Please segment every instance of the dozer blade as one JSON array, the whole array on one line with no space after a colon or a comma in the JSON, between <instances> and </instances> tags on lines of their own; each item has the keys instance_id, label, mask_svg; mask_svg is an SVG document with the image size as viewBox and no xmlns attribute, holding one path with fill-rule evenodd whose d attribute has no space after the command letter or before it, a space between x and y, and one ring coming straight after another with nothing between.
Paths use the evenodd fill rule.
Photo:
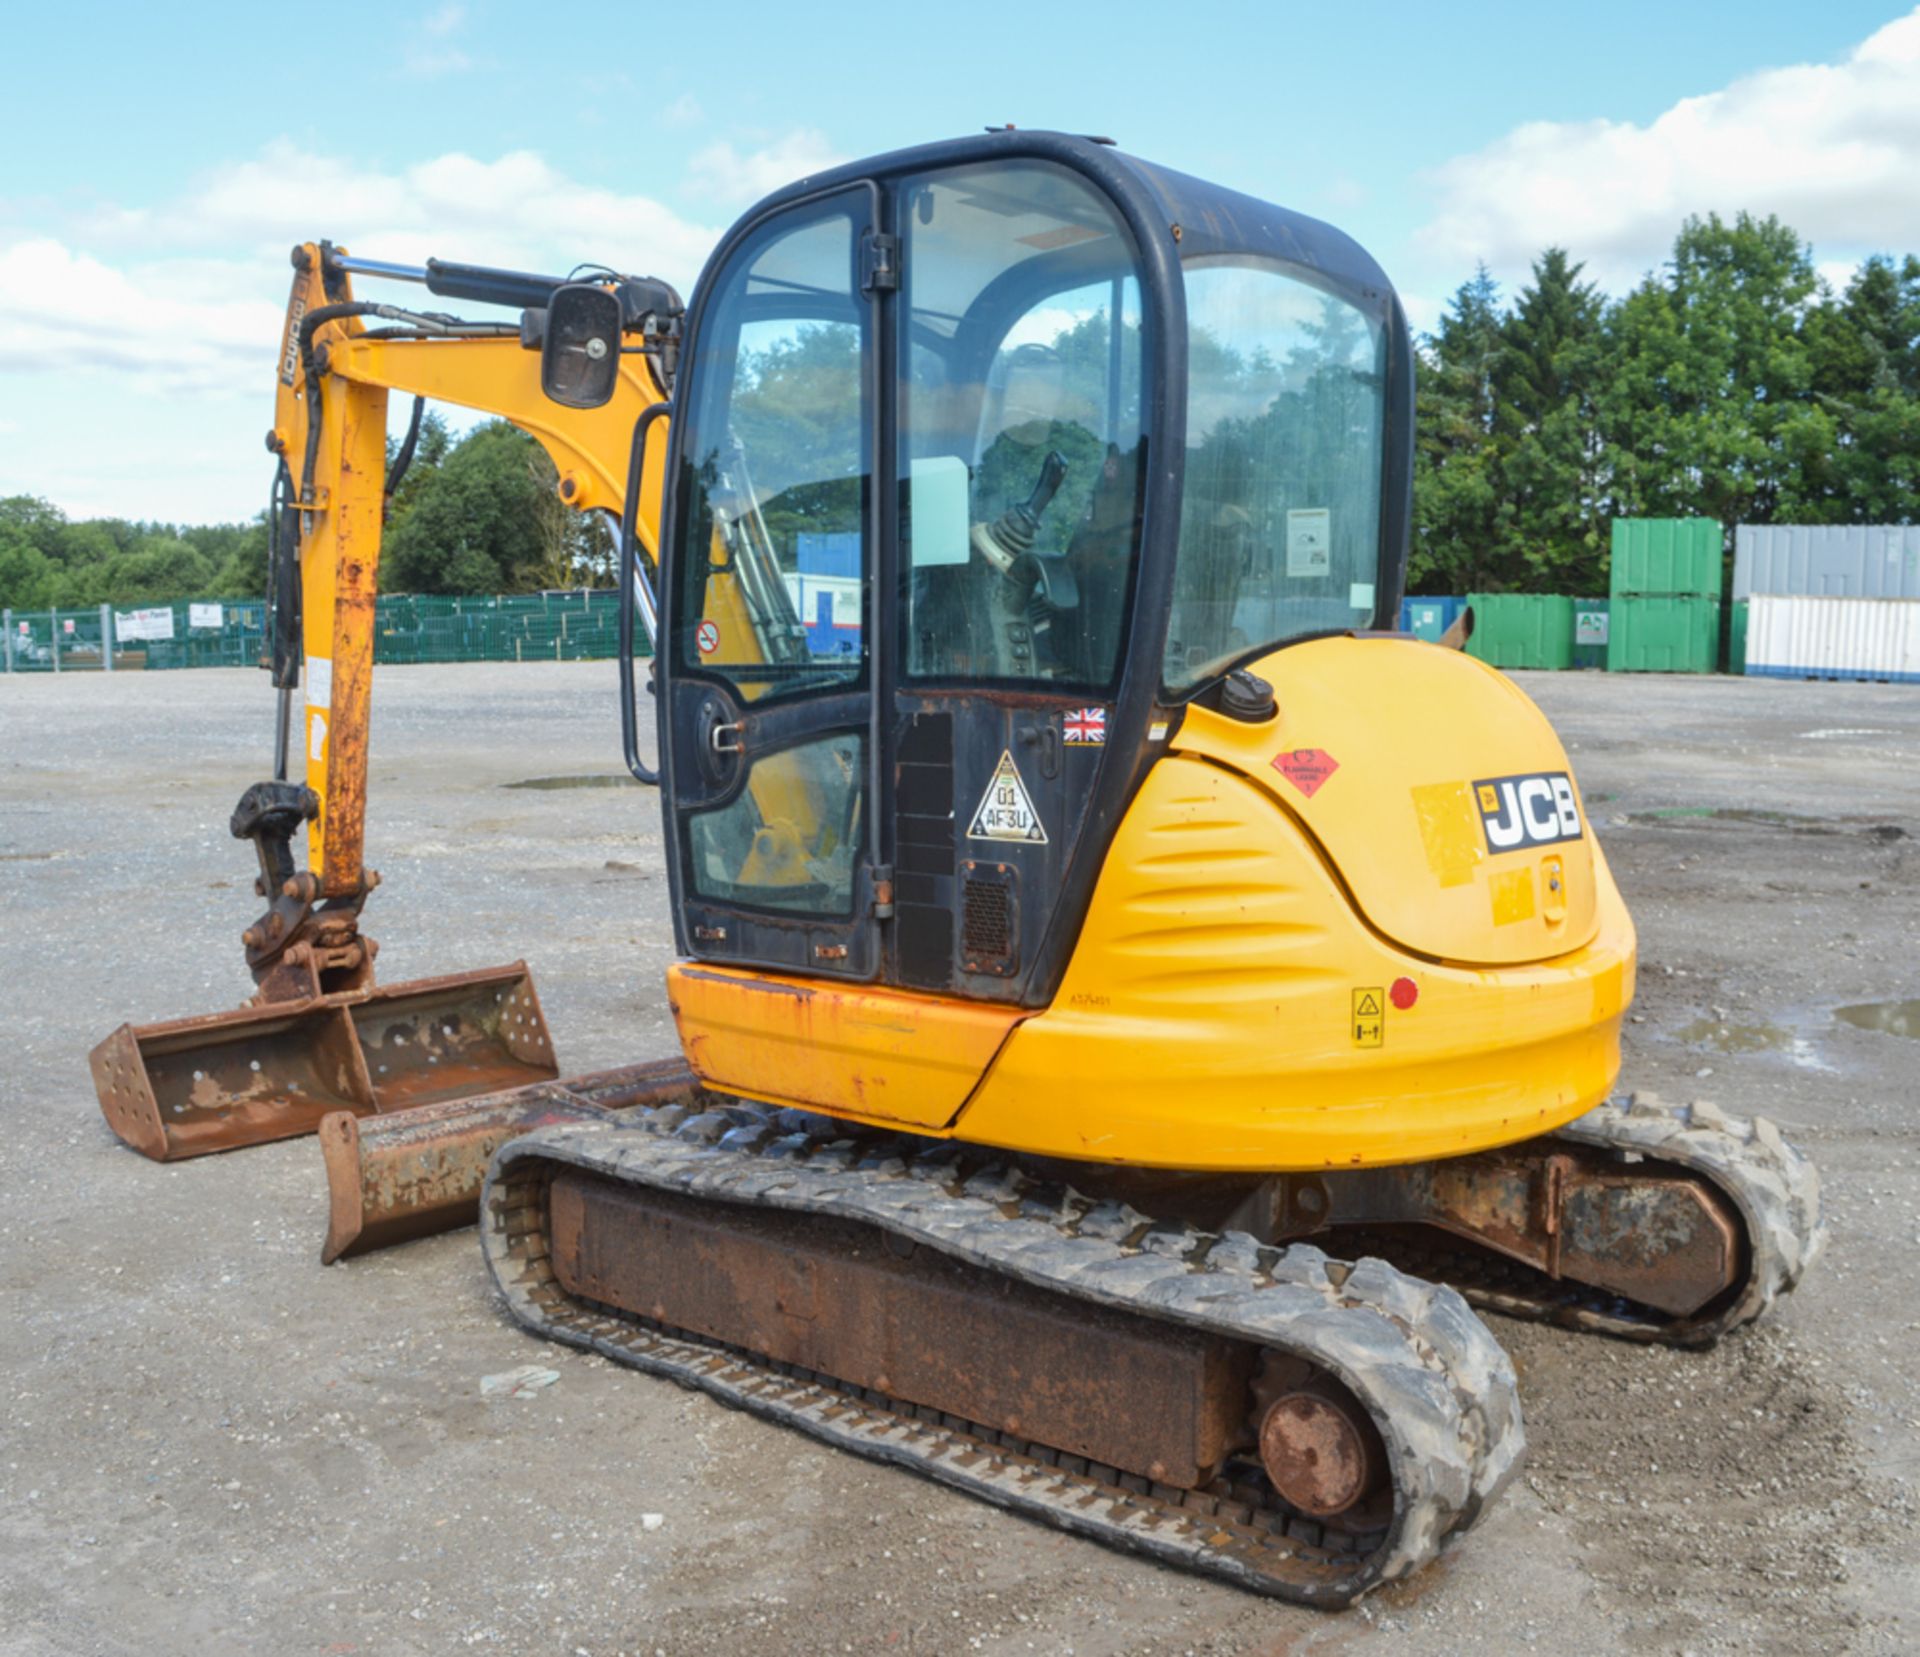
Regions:
<instances>
[{"instance_id":1,"label":"dozer blade","mask_svg":"<svg viewBox=\"0 0 1920 1657\"><path fill-rule=\"evenodd\" d=\"M321 1257L324 1264L474 1223L489 1160L502 1143L545 1125L601 1119L614 1111L691 1104L702 1089L683 1058L676 1056L476 1098L427 1105L363 1120L347 1110L329 1114L317 1129L329 1183L329 1225Z\"/></svg>"},{"instance_id":2,"label":"dozer blade","mask_svg":"<svg viewBox=\"0 0 1920 1657\"><path fill-rule=\"evenodd\" d=\"M156 1160L175 1160L313 1133L326 1115L340 1110L363 1116L553 1081L558 1075L551 1039L526 963L410 981L144 1026L123 1025L92 1050L90 1064L106 1121L127 1144Z\"/></svg>"}]
</instances>

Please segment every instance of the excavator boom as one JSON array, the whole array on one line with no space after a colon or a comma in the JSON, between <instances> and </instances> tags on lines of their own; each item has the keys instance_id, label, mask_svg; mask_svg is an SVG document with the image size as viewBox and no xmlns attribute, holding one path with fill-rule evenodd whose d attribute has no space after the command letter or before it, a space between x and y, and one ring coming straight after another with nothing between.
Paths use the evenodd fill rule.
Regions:
<instances>
[{"instance_id":1,"label":"excavator boom","mask_svg":"<svg viewBox=\"0 0 1920 1657\"><path fill-rule=\"evenodd\" d=\"M572 510L628 511L630 437L640 412L663 401L671 374L656 322L679 307L666 285L628 277L606 284L630 318L634 350L621 353L605 397L590 407L564 407L542 389L541 327L558 280L435 261L418 270L359 261L320 241L296 247L268 443L281 471L270 525L271 671L279 696L274 776L246 790L229 827L256 848L264 910L242 936L256 994L236 1011L115 1030L92 1053L92 1068L106 1120L125 1141L157 1160L192 1156L313 1132L330 1112L373 1115L551 1083L560 1075L552 1038L525 962L395 985L375 981L376 942L360 931L361 909L380 877L365 861L375 613L385 512L427 399L495 415L532 434L555 463L559 498ZM520 322L473 322L355 298L354 274L420 281L438 295L525 307ZM651 554L662 482L657 464L632 489L636 545ZM396 390L416 397L413 431L391 471L387 459L388 400ZM305 827L306 867L298 868L292 841Z\"/></svg>"}]
</instances>

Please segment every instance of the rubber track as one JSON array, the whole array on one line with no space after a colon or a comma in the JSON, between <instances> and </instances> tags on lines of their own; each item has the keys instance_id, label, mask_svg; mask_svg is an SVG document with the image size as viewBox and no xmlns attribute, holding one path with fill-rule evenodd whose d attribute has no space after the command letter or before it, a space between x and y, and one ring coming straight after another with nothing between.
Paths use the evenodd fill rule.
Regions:
<instances>
[{"instance_id":1,"label":"rubber track","mask_svg":"<svg viewBox=\"0 0 1920 1657\"><path fill-rule=\"evenodd\" d=\"M1829 1234L1821 1215L1818 1170L1768 1119L1732 1117L1706 1101L1674 1106L1645 1091L1612 1099L1550 1136L1585 1146L1635 1154L1678 1166L1705 1179L1731 1202L1744 1225L1748 1274L1741 1285L1692 1318L1676 1319L1505 1261L1453 1241L1403 1246L1377 1241L1403 1267L1453 1283L1475 1307L1647 1344L1702 1347L1763 1314L1779 1296L1792 1290L1824 1249Z\"/></svg>"},{"instance_id":2,"label":"rubber track","mask_svg":"<svg viewBox=\"0 0 1920 1657\"><path fill-rule=\"evenodd\" d=\"M496 1156L483 1194L480 1226L487 1265L514 1316L534 1332L681 1382L870 1458L910 1468L983 1499L1078 1534L1286 1599L1333 1608L1419 1568L1476 1518L1516 1469L1525 1443L1510 1359L1455 1290L1413 1279L1374 1258L1343 1266L1312 1246L1264 1247L1244 1233L1209 1234L1045 1184L946 1144L891 1135L828 1139L799 1114L731 1104L690 1116L675 1106L610 1122L544 1129L509 1143ZM1298 1355L1338 1376L1368 1408L1388 1448L1395 1509L1385 1531L1358 1537L1327 1531L1278 1505L1257 1473L1195 1493L1163 1487L962 1421L574 1299L559 1287L547 1254L545 1189L560 1166L683 1195L864 1221L966 1262L1081 1299Z\"/></svg>"}]
</instances>

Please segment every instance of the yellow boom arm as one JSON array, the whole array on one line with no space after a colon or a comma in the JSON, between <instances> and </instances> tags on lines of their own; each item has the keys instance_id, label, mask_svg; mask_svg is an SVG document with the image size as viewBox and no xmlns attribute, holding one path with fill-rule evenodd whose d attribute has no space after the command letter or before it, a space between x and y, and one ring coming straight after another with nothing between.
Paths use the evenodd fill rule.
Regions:
<instances>
[{"instance_id":1,"label":"yellow boom arm","mask_svg":"<svg viewBox=\"0 0 1920 1657\"><path fill-rule=\"evenodd\" d=\"M321 803L309 827L309 869L323 898L350 899L362 890L374 617L385 495L388 392L407 392L504 418L533 436L555 462L560 499L575 510L623 511L632 431L639 413L665 396L648 356L623 355L615 395L600 408L571 410L546 398L540 384L540 356L513 337L368 338L366 319L346 315L309 329L303 351L302 324L314 311L352 303L351 277L325 265L318 244L299 249L283 338L271 448L288 462L299 510L299 550L306 703L301 733L306 781ZM664 448L656 442L642 482L634 530L647 552L655 554Z\"/></svg>"}]
</instances>

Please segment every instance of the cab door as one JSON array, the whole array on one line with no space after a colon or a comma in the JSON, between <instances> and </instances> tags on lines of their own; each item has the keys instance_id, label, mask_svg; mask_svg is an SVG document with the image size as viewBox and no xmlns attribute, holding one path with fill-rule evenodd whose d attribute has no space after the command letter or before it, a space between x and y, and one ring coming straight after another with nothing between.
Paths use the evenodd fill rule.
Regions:
<instances>
[{"instance_id":1,"label":"cab door","mask_svg":"<svg viewBox=\"0 0 1920 1657\"><path fill-rule=\"evenodd\" d=\"M680 950L703 959L867 979L879 961L873 891L876 754L874 709L875 439L875 189L859 185L786 210L739 236L688 320L697 346L677 395L670 461L673 493L656 683L662 697L663 777Z\"/></svg>"},{"instance_id":2,"label":"cab door","mask_svg":"<svg viewBox=\"0 0 1920 1657\"><path fill-rule=\"evenodd\" d=\"M1044 159L1000 159L910 174L894 187L903 283L894 305L898 597L885 679L897 790L889 820L897 908L884 962L891 983L981 1001L1044 1006L1077 930L1076 876L1097 865L1112 831L1112 773L1131 774L1142 747L1144 719L1122 717L1121 683L1131 655L1146 472L1145 343L1139 264L1133 239L1114 202L1087 177Z\"/></svg>"}]
</instances>

